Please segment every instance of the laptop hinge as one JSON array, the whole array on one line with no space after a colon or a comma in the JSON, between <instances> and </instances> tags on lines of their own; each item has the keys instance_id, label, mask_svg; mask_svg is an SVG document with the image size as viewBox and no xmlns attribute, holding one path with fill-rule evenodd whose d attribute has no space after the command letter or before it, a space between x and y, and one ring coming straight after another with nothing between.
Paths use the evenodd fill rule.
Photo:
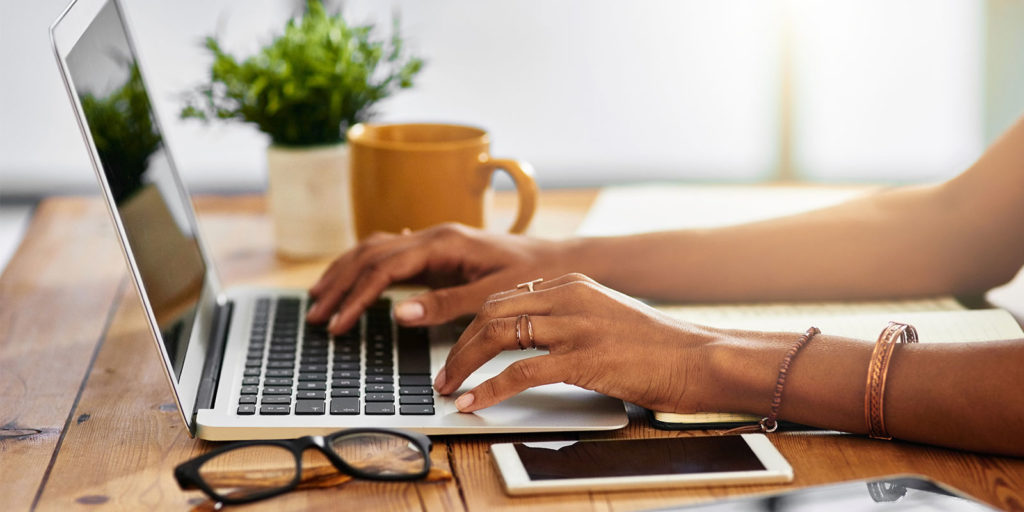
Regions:
<instances>
[{"instance_id":1,"label":"laptop hinge","mask_svg":"<svg viewBox=\"0 0 1024 512\"><path fill-rule=\"evenodd\" d=\"M216 306L214 311L213 328L210 333L210 338L201 380L198 389L195 406L193 410L193 426L197 412L201 409L212 409L215 405L215 398L221 370L224 351L227 341L231 317L233 310L233 302L229 300Z\"/></svg>"}]
</instances>

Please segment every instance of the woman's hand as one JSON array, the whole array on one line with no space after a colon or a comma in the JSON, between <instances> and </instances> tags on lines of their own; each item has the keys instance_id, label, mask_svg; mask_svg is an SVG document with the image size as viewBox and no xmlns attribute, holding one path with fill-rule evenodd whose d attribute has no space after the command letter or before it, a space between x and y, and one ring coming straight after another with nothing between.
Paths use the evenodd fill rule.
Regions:
<instances>
[{"instance_id":1,"label":"woman's hand","mask_svg":"<svg viewBox=\"0 0 1024 512\"><path fill-rule=\"evenodd\" d=\"M424 283L436 289L395 305L395 317L401 323L407 325L434 325L476 312L487 296L496 291L513 287L518 283L542 277L551 278L567 272L568 260L566 243L540 240L514 235L488 233L456 224L446 224L424 230L400 235L383 233L373 235L353 249L337 258L309 291L316 303L307 316L308 321L319 323L330 319L329 330L336 334L350 329L362 313L391 283L407 281Z\"/></svg>"},{"instance_id":2,"label":"woman's hand","mask_svg":"<svg viewBox=\"0 0 1024 512\"><path fill-rule=\"evenodd\" d=\"M701 410L709 395L708 386L702 374L707 344L716 337L711 330L684 323L667 316L632 298L600 285L582 274L571 274L537 284L534 291L515 289L490 296L479 313L450 352L446 364L435 380L435 389L442 394L453 393L470 374L503 350L518 350L516 327L520 329L520 343L530 346L529 323L519 315L528 315L536 345L545 346L550 353L517 361L501 373L459 397L455 405L463 412L470 412L491 406L531 387L561 382L596 391L656 410L677 411Z\"/></svg>"}]
</instances>

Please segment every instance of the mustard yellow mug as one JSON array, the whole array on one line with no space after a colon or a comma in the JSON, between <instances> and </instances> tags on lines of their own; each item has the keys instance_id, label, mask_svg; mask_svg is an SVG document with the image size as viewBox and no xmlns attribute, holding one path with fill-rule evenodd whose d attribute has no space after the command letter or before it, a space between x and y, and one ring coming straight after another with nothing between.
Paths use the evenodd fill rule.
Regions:
<instances>
[{"instance_id":1,"label":"mustard yellow mug","mask_svg":"<svg viewBox=\"0 0 1024 512\"><path fill-rule=\"evenodd\" d=\"M502 169L512 177L518 192L518 214L510 229L511 233L521 233L526 230L535 212L538 192L532 169L528 163L512 159L501 159L490 157L488 132L475 127L443 124L356 124L348 130L352 202L356 236L361 240L378 231L398 233L407 228L416 230L445 222L457 222L480 228L485 228L491 194L491 181L494 171Z\"/></svg>"}]
</instances>

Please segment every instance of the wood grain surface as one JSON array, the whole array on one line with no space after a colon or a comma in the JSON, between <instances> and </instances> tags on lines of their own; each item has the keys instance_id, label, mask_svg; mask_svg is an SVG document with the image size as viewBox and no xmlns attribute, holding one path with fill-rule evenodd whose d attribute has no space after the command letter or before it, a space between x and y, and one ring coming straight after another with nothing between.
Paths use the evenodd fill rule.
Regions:
<instances>
[{"instance_id":1,"label":"wood grain surface","mask_svg":"<svg viewBox=\"0 0 1024 512\"><path fill-rule=\"evenodd\" d=\"M137 294L126 278L125 266L104 206L95 198L54 198L41 203L25 239L0 280L0 498L3 510L156 510L211 510L213 505L197 491L181 492L172 476L172 467L217 445L190 438L182 425L154 350ZM630 406L631 425L617 432L435 437L432 462L455 475L451 481L415 483L379 483L352 481L335 488L300 490L241 510L370 510L489 511L493 510L622 511L664 507L734 495L771 492L780 486L709 487L644 491L579 493L542 497L510 497L505 495L487 449L490 443L529 440L599 439L707 435L703 432L666 432L650 428L641 410ZM771 439L795 469L796 479L788 488L900 473L924 474L1003 509L1024 510L1024 460L986 456L907 443L877 441L838 433L777 434ZM225 285L308 286L330 260L291 261L275 256L262 197L199 197L200 224ZM532 233L552 237L570 235L593 199L594 191L545 191ZM513 216L514 195L497 194L495 226L506 226Z\"/></svg>"}]
</instances>

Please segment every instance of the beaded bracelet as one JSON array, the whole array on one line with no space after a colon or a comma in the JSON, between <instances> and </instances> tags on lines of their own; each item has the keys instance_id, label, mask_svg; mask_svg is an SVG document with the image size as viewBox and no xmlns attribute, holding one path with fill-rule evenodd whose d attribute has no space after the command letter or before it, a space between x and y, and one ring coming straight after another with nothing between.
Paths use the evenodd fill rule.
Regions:
<instances>
[{"instance_id":1,"label":"beaded bracelet","mask_svg":"<svg viewBox=\"0 0 1024 512\"><path fill-rule=\"evenodd\" d=\"M882 330L877 340L872 353L868 369L865 398L865 419L870 437L876 439L891 440L892 436L888 432L885 426L883 413L884 397L888 368L897 341L904 343L918 343L918 337L916 329L911 325L894 322L890 322L886 328Z\"/></svg>"},{"instance_id":2,"label":"beaded bracelet","mask_svg":"<svg viewBox=\"0 0 1024 512\"><path fill-rule=\"evenodd\" d=\"M770 433L776 431L778 427L777 417L781 403L783 390L790 366L797 353L821 331L817 328L812 326L797 340L784 357L780 365L769 414L760 420L757 425L753 425L731 429L725 432L727 434L759 431L765 433Z\"/></svg>"}]
</instances>

